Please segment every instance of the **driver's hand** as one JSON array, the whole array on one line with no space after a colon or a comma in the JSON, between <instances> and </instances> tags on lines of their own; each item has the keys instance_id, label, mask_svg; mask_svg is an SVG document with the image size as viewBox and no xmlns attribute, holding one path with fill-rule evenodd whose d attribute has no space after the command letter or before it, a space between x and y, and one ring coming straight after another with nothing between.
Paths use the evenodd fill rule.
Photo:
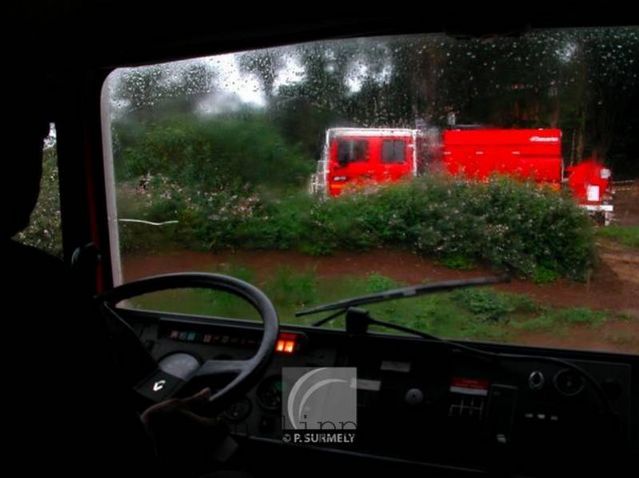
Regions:
<instances>
[{"instance_id":1,"label":"driver's hand","mask_svg":"<svg viewBox=\"0 0 639 478\"><path fill-rule=\"evenodd\" d=\"M196 394L185 398L175 398L153 405L144 412L141 417L155 444L157 452L161 460L168 466L175 465L184 466L184 459L192 463L197 457L210 456L228 435L228 430L225 424L216 417L207 417L197 411L204 410L212 393L209 388L205 388Z\"/></svg>"},{"instance_id":2,"label":"driver's hand","mask_svg":"<svg viewBox=\"0 0 639 478\"><path fill-rule=\"evenodd\" d=\"M189 397L183 398L174 398L155 404L144 411L141 417L143 422L149 431L155 436L154 429L159 426L163 426L162 422L168 422L179 421L185 425L205 428L215 426L219 424L219 419L216 417L205 417L197 412L204 408L211 396L211 391L208 387L199 392Z\"/></svg>"}]
</instances>

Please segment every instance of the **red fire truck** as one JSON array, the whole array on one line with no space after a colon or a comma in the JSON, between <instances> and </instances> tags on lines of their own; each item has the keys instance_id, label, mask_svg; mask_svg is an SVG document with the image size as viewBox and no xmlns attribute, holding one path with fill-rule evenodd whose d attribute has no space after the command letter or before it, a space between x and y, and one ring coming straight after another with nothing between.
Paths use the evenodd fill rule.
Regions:
<instances>
[{"instance_id":1,"label":"red fire truck","mask_svg":"<svg viewBox=\"0 0 639 478\"><path fill-rule=\"evenodd\" d=\"M589 159L564 169L561 148L561 131L557 129L501 129L476 127L447 129L441 133L409 129L363 128L332 128L327 131L323 154L311 182L312 192L331 197L339 196L346 190L355 190L367 185L386 183L438 170L469 179L484 180L495 174L503 174L552 186L558 189L564 184L568 186L579 204L608 224L612 215L610 171L597 159Z\"/></svg>"}]
</instances>

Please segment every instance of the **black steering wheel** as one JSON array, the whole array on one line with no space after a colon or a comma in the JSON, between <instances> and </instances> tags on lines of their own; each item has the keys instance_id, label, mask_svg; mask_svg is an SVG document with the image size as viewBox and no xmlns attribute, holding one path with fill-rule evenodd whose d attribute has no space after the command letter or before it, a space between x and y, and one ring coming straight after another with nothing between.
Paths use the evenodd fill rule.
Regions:
<instances>
[{"instance_id":1,"label":"black steering wheel","mask_svg":"<svg viewBox=\"0 0 639 478\"><path fill-rule=\"evenodd\" d=\"M213 393L210 399L211 408L219 410L243 395L258 382L273 356L279 331L279 323L277 313L269 298L258 288L246 282L226 275L206 273L177 273L150 277L120 285L96 297L99 308L112 319L110 329L120 331L115 333L121 337L128 334L124 341L138 349L135 353L127 353L138 362L148 361L152 366L147 368L144 377L134 386L138 392L153 401L158 402L172 397L184 386L195 379L199 382L219 378L223 375L233 377L227 384ZM180 356L173 362L165 358L158 363L152 359L133 331L120 316L115 308L116 303L144 294L166 290L192 288L210 289L227 292L243 299L250 303L259 314L263 322L263 333L257 352L248 360L208 360L201 364L191 357L191 365ZM178 361L182 367L174 367Z\"/></svg>"}]
</instances>

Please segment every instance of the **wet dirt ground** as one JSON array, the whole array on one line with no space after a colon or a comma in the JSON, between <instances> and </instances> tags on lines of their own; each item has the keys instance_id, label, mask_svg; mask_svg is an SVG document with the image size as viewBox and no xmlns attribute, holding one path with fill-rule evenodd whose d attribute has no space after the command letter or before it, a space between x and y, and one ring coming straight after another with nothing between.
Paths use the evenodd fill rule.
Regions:
<instances>
[{"instance_id":1,"label":"wet dirt ground","mask_svg":"<svg viewBox=\"0 0 639 478\"><path fill-rule=\"evenodd\" d=\"M517 280L497 286L499 290L527 295L541 304L559 307L586 307L598 310L612 311L625 316L625 320L613 319L595 329L584 327L573 327L566 333L560 334L521 332L517 334L516 341L523 344L598 350L614 350L620 352L639 353L639 285L636 272L639 268L639 255L635 253L619 252L612 246L605 246L601 264L588 282L584 283L562 280L549 284L535 284L529 281ZM356 254L340 253L326 257L313 257L290 251L244 251L217 253L203 253L184 251L166 253L158 256L137 256L127 257L124 262L124 274L127 281L145 276L169 272L200 271L216 271L223 270L230 264L249 267L254 271L259 282L281 267L288 267L297 271L314 271L318 277L323 278L377 273L405 283L469 278L492 274L491 270L478 268L470 271L451 270L433 261L406 252L382 250Z\"/></svg>"},{"instance_id":2,"label":"wet dirt ground","mask_svg":"<svg viewBox=\"0 0 639 478\"><path fill-rule=\"evenodd\" d=\"M185 271L219 271L231 264L250 268L256 274L258 281L266 278L279 268L288 267L297 271L314 271L318 277L327 278L348 275L366 276L374 273L383 275L405 283L419 283L452 279L461 279L494 274L490 269L478 268L468 271L450 269L432 260L403 251L375 250L362 253L337 253L331 256L315 257L292 251L242 251L213 253L185 251L174 251L151 256L129 256L124 259L124 276L127 281L154 274ZM601 263L588 282L582 283L563 279L550 284L535 284L529 281L515 279L510 283L497 286L499 290L527 294L542 304L570 307L586 307L605 310L626 311L639 317L639 280L636 273L639 269L639 252L620 252L617 245L602 246L602 258Z\"/></svg>"}]
</instances>

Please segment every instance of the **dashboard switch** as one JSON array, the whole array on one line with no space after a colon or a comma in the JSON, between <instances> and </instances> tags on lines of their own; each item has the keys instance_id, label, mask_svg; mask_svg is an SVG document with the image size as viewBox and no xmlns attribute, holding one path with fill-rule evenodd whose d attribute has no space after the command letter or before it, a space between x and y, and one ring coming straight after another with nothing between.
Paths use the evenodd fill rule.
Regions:
<instances>
[{"instance_id":1,"label":"dashboard switch","mask_svg":"<svg viewBox=\"0 0 639 478\"><path fill-rule=\"evenodd\" d=\"M559 393L567 397L571 397L579 395L583 390L585 386L585 381L582 375L579 374L573 370L569 369L563 369L556 373L553 379L555 387Z\"/></svg>"},{"instance_id":2,"label":"dashboard switch","mask_svg":"<svg viewBox=\"0 0 639 478\"><path fill-rule=\"evenodd\" d=\"M528 384L530 389L535 391L540 390L544 387L545 382L545 378L543 373L538 370L534 370L536 371L531 372L528 378Z\"/></svg>"},{"instance_id":3,"label":"dashboard switch","mask_svg":"<svg viewBox=\"0 0 639 478\"><path fill-rule=\"evenodd\" d=\"M405 398L405 402L407 405L414 406L421 404L423 402L424 396L423 392L419 389L415 388L410 388L406 393Z\"/></svg>"},{"instance_id":4,"label":"dashboard switch","mask_svg":"<svg viewBox=\"0 0 639 478\"><path fill-rule=\"evenodd\" d=\"M495 442L501 445L511 444L513 431L514 417L517 401L518 389L514 386L494 384L490 386L488 409L488 421L490 433Z\"/></svg>"}]
</instances>

